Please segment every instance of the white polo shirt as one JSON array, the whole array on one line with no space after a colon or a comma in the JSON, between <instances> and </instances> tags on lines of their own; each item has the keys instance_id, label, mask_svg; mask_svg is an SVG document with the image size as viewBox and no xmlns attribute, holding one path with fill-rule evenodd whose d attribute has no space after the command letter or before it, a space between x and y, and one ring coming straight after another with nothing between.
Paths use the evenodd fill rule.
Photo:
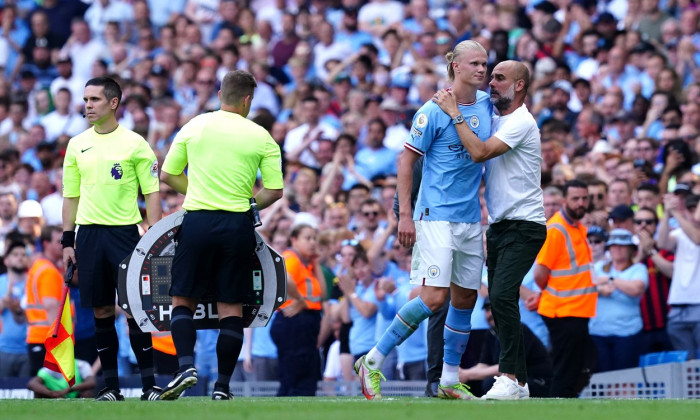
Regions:
<instances>
[{"instance_id":1,"label":"white polo shirt","mask_svg":"<svg viewBox=\"0 0 700 420\"><path fill-rule=\"evenodd\" d=\"M486 162L486 170L485 177L486 183L485 198L489 213L490 224L505 220L523 220L546 224L543 205L543 193L541 187L541 165L542 161L539 129L534 118L524 104L511 114L504 116L493 115L491 133L509 146L511 150Z\"/></svg>"}]
</instances>

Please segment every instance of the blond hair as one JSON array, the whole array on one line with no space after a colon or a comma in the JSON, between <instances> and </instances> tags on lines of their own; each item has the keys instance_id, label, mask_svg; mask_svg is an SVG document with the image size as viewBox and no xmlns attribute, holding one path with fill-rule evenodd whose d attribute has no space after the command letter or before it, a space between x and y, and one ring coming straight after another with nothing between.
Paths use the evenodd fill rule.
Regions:
<instances>
[{"instance_id":1,"label":"blond hair","mask_svg":"<svg viewBox=\"0 0 700 420\"><path fill-rule=\"evenodd\" d=\"M472 40L467 40L461 42L455 46L453 50L444 55L447 62L447 69L448 77L449 81L454 81L455 75L454 73L453 62L459 58L463 52L468 50L473 51L481 52L487 55L487 52L483 46L476 41Z\"/></svg>"}]
</instances>

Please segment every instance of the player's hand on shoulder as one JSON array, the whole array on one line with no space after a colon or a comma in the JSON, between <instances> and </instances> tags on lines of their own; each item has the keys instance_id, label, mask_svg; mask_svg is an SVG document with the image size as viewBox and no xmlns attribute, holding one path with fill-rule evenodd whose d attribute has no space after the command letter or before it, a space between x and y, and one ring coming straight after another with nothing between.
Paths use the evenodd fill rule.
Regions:
<instances>
[{"instance_id":1,"label":"player's hand on shoulder","mask_svg":"<svg viewBox=\"0 0 700 420\"><path fill-rule=\"evenodd\" d=\"M450 91L446 89L441 89L435 93L432 100L446 113L451 117L460 113L457 105L457 101L455 95Z\"/></svg>"}]
</instances>

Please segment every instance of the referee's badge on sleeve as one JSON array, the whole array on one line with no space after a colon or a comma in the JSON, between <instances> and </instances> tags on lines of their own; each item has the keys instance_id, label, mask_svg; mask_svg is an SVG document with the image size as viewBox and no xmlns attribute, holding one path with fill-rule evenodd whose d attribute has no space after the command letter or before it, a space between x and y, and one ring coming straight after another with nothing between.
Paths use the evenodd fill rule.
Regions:
<instances>
[{"instance_id":1,"label":"referee's badge on sleeve","mask_svg":"<svg viewBox=\"0 0 700 420\"><path fill-rule=\"evenodd\" d=\"M151 166L150 172L153 178L158 178L158 167L159 169L158 161L156 158Z\"/></svg>"}]
</instances>

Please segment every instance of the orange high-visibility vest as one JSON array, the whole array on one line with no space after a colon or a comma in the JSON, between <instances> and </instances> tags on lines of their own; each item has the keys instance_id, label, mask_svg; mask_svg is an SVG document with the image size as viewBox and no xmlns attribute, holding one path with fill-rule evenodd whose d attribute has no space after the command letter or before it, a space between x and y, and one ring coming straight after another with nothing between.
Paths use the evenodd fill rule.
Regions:
<instances>
[{"instance_id":1,"label":"orange high-visibility vest","mask_svg":"<svg viewBox=\"0 0 700 420\"><path fill-rule=\"evenodd\" d=\"M547 223L547 238L537 257L537 263L550 269L550 275L546 288L542 291L539 304L538 313L549 318L570 317L578 317L589 318L595 316L597 300L597 291L591 276L592 254L586 239L587 229L582 224L572 225L559 210Z\"/></svg>"},{"instance_id":2,"label":"orange high-visibility vest","mask_svg":"<svg viewBox=\"0 0 700 420\"><path fill-rule=\"evenodd\" d=\"M285 260L285 264L288 275L294 281L299 292L306 302L310 310L322 310L322 301L320 279L316 278L312 264L304 264L295 251L287 250L282 253ZM287 300L280 308L281 309L291 305L291 301Z\"/></svg>"},{"instance_id":3,"label":"orange high-visibility vest","mask_svg":"<svg viewBox=\"0 0 700 420\"><path fill-rule=\"evenodd\" d=\"M48 334L50 326L54 320L48 318L43 302L44 298L53 298L60 302L62 297L62 293L63 279L61 274L52 262L42 258L34 262L29 271L27 279L26 290L26 305L25 310L28 326L26 342L30 344L43 344Z\"/></svg>"},{"instance_id":4,"label":"orange high-visibility vest","mask_svg":"<svg viewBox=\"0 0 700 420\"><path fill-rule=\"evenodd\" d=\"M164 331L166 332L157 332L151 333L152 337L152 341L153 349L158 351L164 353L171 355L176 355L176 352L172 337L170 332Z\"/></svg>"}]
</instances>

